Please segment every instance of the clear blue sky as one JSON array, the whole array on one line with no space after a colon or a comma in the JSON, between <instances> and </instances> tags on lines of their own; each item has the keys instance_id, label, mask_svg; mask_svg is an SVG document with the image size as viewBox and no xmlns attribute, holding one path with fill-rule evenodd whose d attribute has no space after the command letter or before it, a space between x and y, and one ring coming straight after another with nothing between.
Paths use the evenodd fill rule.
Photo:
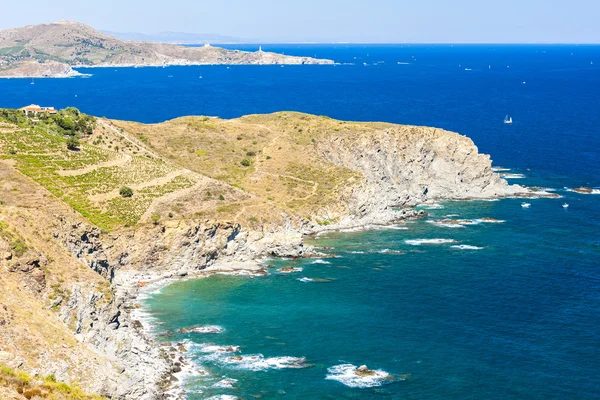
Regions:
<instances>
[{"instance_id":1,"label":"clear blue sky","mask_svg":"<svg viewBox=\"0 0 600 400\"><path fill-rule=\"evenodd\" d=\"M600 0L186 0L46 0L10 1L2 1L0 16L0 28L13 27L65 19L75 20L89 24L99 29L126 32L156 33L166 31L219 34L266 41L303 41L398 42L421 42L484 43L488 42L515 43L521 42L536 43L600 43Z\"/></svg>"}]
</instances>

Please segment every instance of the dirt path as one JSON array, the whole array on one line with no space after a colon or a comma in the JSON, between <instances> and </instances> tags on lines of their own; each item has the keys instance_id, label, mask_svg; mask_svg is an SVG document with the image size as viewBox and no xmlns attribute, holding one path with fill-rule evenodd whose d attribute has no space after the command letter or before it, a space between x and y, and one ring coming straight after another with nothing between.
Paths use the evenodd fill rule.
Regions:
<instances>
[{"instance_id":1,"label":"dirt path","mask_svg":"<svg viewBox=\"0 0 600 400\"><path fill-rule=\"evenodd\" d=\"M135 191L142 190L149 187L165 185L177 177L191 173L186 170L182 169L170 173L161 177L138 184L127 185ZM95 195L89 197L90 201L97 203L102 203L119 196L119 189L114 189L112 191Z\"/></svg>"},{"instance_id":2,"label":"dirt path","mask_svg":"<svg viewBox=\"0 0 600 400\"><path fill-rule=\"evenodd\" d=\"M111 131L115 134L136 147L137 148L156 158L164 161L170 164L172 163L170 162L158 154L155 153L142 144L132 139L127 135L123 133L111 123L107 120L103 119L97 119L98 123L103 127Z\"/></svg>"},{"instance_id":3,"label":"dirt path","mask_svg":"<svg viewBox=\"0 0 600 400\"><path fill-rule=\"evenodd\" d=\"M66 176L78 176L86 174L94 171L101 168L124 166L130 163L133 158L129 155L125 154L122 156L110 161L100 163L84 168L76 170L61 170L57 171L57 175L65 177Z\"/></svg>"}]
</instances>

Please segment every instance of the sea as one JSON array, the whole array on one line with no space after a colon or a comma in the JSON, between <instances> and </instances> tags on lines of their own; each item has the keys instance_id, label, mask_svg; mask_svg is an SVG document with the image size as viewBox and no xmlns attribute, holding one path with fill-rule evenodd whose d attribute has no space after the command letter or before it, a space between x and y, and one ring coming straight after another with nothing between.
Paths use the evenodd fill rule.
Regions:
<instances>
[{"instance_id":1,"label":"sea","mask_svg":"<svg viewBox=\"0 0 600 400\"><path fill-rule=\"evenodd\" d=\"M328 255L318 259L265 261L273 266L265 277L221 276L176 282L150 294L143 306L157 340L186 344L189 364L179 376L180 394L189 399L600 399L600 46L563 45L266 45L264 51L334 59L336 66L209 66L154 68L96 68L79 70L91 76L69 79L0 79L0 107L20 107L31 103L57 107L74 106L92 115L152 123L190 114L231 118L253 113L300 111L347 120L388 122L439 127L469 136L512 183L548 188L562 198L521 200L443 202L425 207L429 218L361 231L334 232L306 239ZM361 377L354 372L363 364L372 372ZM583 186L593 189L592 194L580 194L571 190ZM257 51L256 45L229 47ZM278 272L282 267L295 267L292 273ZM204 327L191 332L178 332L190 327ZM503 124L506 115L512 117L513 124Z\"/></svg>"}]
</instances>

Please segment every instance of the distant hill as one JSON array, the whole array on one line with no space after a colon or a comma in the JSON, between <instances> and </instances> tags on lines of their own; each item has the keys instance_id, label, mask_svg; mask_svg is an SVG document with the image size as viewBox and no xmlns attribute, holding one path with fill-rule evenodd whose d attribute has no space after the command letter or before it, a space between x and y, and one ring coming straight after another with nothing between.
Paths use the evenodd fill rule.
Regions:
<instances>
[{"instance_id":1,"label":"distant hill","mask_svg":"<svg viewBox=\"0 0 600 400\"><path fill-rule=\"evenodd\" d=\"M132 32L123 32L101 31L106 34L124 40L139 41L163 43L178 44L208 44L206 43L217 44L246 43L250 42L249 40L237 37L213 34L200 34L180 32L163 32L156 34L148 34Z\"/></svg>"},{"instance_id":2,"label":"distant hill","mask_svg":"<svg viewBox=\"0 0 600 400\"><path fill-rule=\"evenodd\" d=\"M296 57L261 51L247 52L208 46L194 48L171 44L142 41L126 41L99 31L89 26L73 21L60 21L55 23L26 26L21 28L0 30L0 77L35 77L39 76L56 77L68 76L74 73L70 67L87 66L155 66L178 65L241 64L265 65L274 64L333 64L332 60L321 60L308 57ZM48 68L45 64L50 62L54 63L53 68Z\"/></svg>"}]
</instances>

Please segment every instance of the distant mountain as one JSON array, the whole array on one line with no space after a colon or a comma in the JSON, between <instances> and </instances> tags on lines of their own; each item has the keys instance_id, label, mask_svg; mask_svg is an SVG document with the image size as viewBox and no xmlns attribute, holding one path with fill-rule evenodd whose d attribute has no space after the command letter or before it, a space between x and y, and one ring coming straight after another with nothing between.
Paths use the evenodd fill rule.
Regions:
<instances>
[{"instance_id":1,"label":"distant mountain","mask_svg":"<svg viewBox=\"0 0 600 400\"><path fill-rule=\"evenodd\" d=\"M213 34L199 34L179 32L163 32L156 34L149 34L130 32L126 33L122 32L102 31L103 33L125 40L152 42L178 44L204 44L208 43L217 44L242 43L247 43L250 41L237 37Z\"/></svg>"},{"instance_id":2,"label":"distant mountain","mask_svg":"<svg viewBox=\"0 0 600 400\"><path fill-rule=\"evenodd\" d=\"M258 65L273 64L333 64L332 60L323 60L307 57L297 57L262 51L250 52L231 50L213 46L189 47L172 44L143 41L126 41L99 31L89 26L74 21L60 21L52 24L33 25L15 29L0 30L0 76L21 77L47 76L51 77L72 75L71 67L84 66L165 66L169 65L250 64ZM53 63L52 68L48 68L48 63ZM172 34L172 38L179 34Z\"/></svg>"}]
</instances>

